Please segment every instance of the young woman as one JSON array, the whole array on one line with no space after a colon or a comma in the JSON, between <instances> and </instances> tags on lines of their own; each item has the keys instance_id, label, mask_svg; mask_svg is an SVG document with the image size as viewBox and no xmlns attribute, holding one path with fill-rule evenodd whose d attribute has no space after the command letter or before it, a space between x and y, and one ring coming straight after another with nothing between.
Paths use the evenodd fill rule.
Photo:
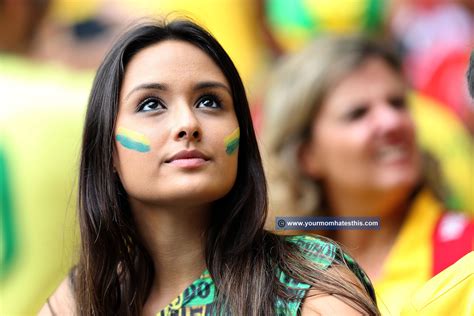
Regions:
<instances>
[{"instance_id":1,"label":"young woman","mask_svg":"<svg viewBox=\"0 0 474 316\"><path fill-rule=\"evenodd\" d=\"M92 89L84 128L79 187L79 214L82 245L79 263L41 310L44 315L76 313L80 315L189 315L193 313L204 315L261 315L332 314L336 313L377 315L378 311L370 282L354 261L332 242L309 236L280 237L263 230L267 209L267 201L265 179L244 88L236 68L224 50L210 34L192 22L183 20L169 23L150 23L137 26L119 39L100 66Z\"/></svg>"},{"instance_id":2,"label":"young woman","mask_svg":"<svg viewBox=\"0 0 474 316\"><path fill-rule=\"evenodd\" d=\"M354 256L375 283L381 310L397 316L403 304L420 285L473 249L474 222L461 214L446 212L440 202L442 190L437 182L438 174L432 159L423 156L416 140L415 126L409 111L408 87L398 57L387 47L360 37L348 36L328 36L316 40L302 51L284 60L276 70L266 97L263 130L263 153L269 157L266 171L269 178L270 208L274 215L379 216L381 223L381 230L342 230L320 233L337 241L352 250ZM269 225L274 225L274 219L270 217Z\"/></svg>"}]
</instances>

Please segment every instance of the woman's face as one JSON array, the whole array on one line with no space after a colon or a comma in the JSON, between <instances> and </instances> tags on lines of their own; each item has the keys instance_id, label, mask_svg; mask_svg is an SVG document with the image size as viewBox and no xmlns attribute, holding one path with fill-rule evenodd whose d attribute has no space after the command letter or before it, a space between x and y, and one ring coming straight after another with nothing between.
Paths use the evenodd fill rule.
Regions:
<instances>
[{"instance_id":1,"label":"woman's face","mask_svg":"<svg viewBox=\"0 0 474 316\"><path fill-rule=\"evenodd\" d=\"M314 119L310 140L303 146L301 154L303 167L308 174L322 181L327 189L341 192L354 191L383 193L395 189L409 189L415 185L420 175L420 155L416 144L414 124L408 111L405 97L406 89L403 79L380 58L372 58L343 79L327 94L320 111Z\"/></svg>"},{"instance_id":2,"label":"woman's face","mask_svg":"<svg viewBox=\"0 0 474 316\"><path fill-rule=\"evenodd\" d=\"M145 48L136 54L127 65L121 91L115 133L116 140L115 144L114 165L130 200L160 205L191 206L206 204L221 198L230 191L235 181L237 172L239 131L230 86L220 68L200 49L186 42L177 40L166 40Z\"/></svg>"}]
</instances>

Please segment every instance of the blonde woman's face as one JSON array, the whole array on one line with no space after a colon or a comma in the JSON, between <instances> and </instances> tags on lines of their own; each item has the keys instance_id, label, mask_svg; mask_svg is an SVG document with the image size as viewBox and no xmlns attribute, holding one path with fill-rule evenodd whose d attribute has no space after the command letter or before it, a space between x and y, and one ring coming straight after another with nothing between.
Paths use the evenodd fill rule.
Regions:
<instances>
[{"instance_id":1,"label":"blonde woman's face","mask_svg":"<svg viewBox=\"0 0 474 316\"><path fill-rule=\"evenodd\" d=\"M211 58L198 48L186 42L177 40L167 40L143 49L134 56L127 66L120 94L120 100L115 132L116 150L114 157L114 165L130 200L136 203L149 203L178 206L182 205L195 206L212 202L222 197L231 190L236 178L239 134L239 127L235 112L231 90L225 76Z\"/></svg>"},{"instance_id":2,"label":"blonde woman's face","mask_svg":"<svg viewBox=\"0 0 474 316\"><path fill-rule=\"evenodd\" d=\"M306 173L324 182L327 189L336 192L346 192L351 191L387 193L393 190L413 187L420 177L420 155L416 144L414 123L408 111L405 97L406 89L403 79L383 61L373 57L346 77L328 93L319 113L314 120L310 139L302 149L302 163Z\"/></svg>"}]
</instances>

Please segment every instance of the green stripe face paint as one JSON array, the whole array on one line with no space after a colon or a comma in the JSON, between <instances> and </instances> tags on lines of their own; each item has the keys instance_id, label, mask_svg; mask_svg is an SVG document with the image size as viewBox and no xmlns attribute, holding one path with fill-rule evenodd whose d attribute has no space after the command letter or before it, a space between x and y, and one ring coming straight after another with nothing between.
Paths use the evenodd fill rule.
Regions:
<instances>
[{"instance_id":1,"label":"green stripe face paint","mask_svg":"<svg viewBox=\"0 0 474 316\"><path fill-rule=\"evenodd\" d=\"M150 151L150 143L148 139L145 135L119 126L116 136L116 140L124 147L128 149L133 150L144 153Z\"/></svg>"},{"instance_id":2,"label":"green stripe face paint","mask_svg":"<svg viewBox=\"0 0 474 316\"><path fill-rule=\"evenodd\" d=\"M226 147L226 153L229 155L231 155L236 151L239 146L240 136L240 129L238 128L236 128L231 134L224 138L224 142Z\"/></svg>"}]
</instances>

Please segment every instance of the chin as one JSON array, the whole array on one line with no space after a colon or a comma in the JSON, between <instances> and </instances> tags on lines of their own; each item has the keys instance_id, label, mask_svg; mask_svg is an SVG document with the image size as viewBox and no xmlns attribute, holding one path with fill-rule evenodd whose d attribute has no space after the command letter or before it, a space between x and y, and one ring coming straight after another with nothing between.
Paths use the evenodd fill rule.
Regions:
<instances>
[{"instance_id":1,"label":"chin","mask_svg":"<svg viewBox=\"0 0 474 316\"><path fill-rule=\"evenodd\" d=\"M394 175L390 177L386 177L379 182L378 186L384 193L404 191L410 192L419 182L420 176L417 174L397 174L399 175Z\"/></svg>"},{"instance_id":2,"label":"chin","mask_svg":"<svg viewBox=\"0 0 474 316\"><path fill-rule=\"evenodd\" d=\"M185 204L190 206L195 205L206 204L214 202L222 198L231 190L232 186L223 185L212 185L206 186L189 184L181 189L176 188L171 192L166 193L161 195L165 198L159 200L170 200L177 204Z\"/></svg>"}]
</instances>

